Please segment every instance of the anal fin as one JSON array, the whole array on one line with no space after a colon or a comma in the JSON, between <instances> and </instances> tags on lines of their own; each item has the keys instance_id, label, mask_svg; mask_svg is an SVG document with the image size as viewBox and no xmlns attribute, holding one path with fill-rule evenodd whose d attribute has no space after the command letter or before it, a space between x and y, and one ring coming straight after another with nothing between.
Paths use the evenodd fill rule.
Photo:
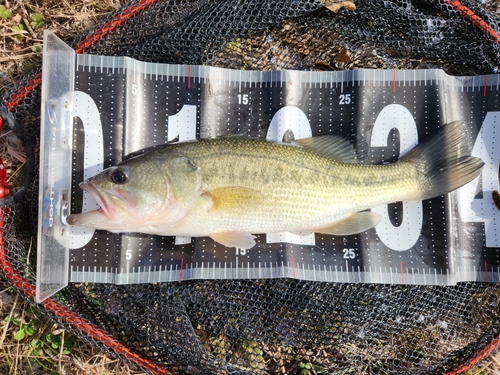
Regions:
<instances>
[{"instance_id":1,"label":"anal fin","mask_svg":"<svg viewBox=\"0 0 500 375\"><path fill-rule=\"evenodd\" d=\"M254 236L247 232L220 232L209 235L213 240L220 243L225 246L239 248L244 249L248 249L252 248L255 244Z\"/></svg>"},{"instance_id":2,"label":"anal fin","mask_svg":"<svg viewBox=\"0 0 500 375\"><path fill-rule=\"evenodd\" d=\"M314 232L333 235L350 235L359 233L370 229L379 223L381 219L380 215L377 213L369 211L364 211L353 214L346 218L338 222L326 226L312 229Z\"/></svg>"}]
</instances>

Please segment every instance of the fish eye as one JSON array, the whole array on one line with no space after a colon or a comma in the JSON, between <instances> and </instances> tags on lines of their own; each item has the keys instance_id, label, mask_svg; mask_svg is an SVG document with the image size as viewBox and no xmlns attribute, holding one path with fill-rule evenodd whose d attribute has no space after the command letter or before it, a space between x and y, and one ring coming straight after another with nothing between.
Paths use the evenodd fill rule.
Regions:
<instances>
[{"instance_id":1,"label":"fish eye","mask_svg":"<svg viewBox=\"0 0 500 375\"><path fill-rule=\"evenodd\" d=\"M125 172L121 169L116 169L110 173L109 177L111 181L117 184L124 184L127 180L127 176Z\"/></svg>"}]
</instances>

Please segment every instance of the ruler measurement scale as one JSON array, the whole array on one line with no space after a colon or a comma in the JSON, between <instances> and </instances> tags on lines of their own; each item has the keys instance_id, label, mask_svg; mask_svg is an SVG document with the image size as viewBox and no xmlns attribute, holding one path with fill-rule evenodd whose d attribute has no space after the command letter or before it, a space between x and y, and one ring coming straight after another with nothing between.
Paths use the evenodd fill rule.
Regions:
<instances>
[{"instance_id":1,"label":"ruler measurement scale","mask_svg":"<svg viewBox=\"0 0 500 375\"><path fill-rule=\"evenodd\" d=\"M409 103L417 100L417 112L427 104L429 112L445 108L446 103L432 103L433 98L423 97L423 93L435 95L439 91L461 95L481 93L485 101L468 103L476 110L486 105L488 112L500 111L499 103L487 97L498 97L499 75L479 77L451 77L438 70L421 71L365 70L338 72L304 72L294 71L272 72L234 71L203 66L183 66L145 63L126 58L78 55L75 71L80 85L75 90L85 90L90 97L97 98L91 82L99 80L105 85L109 78L130 80L123 84L125 95L132 95L130 82L147 97L158 96L158 103L166 105L160 111L156 126L159 130L169 126L175 116L188 121L186 126L199 127L201 118L209 120L213 113L221 118L198 132L213 135L220 135L233 130L234 118L240 116L242 123L237 124L244 134L264 137L274 115L284 121L296 108L306 114L313 133L317 133L315 111L321 113L325 133L341 129L361 131L366 136L380 111L389 105L399 105L413 111ZM265 243L266 235L258 235L259 245L243 254L236 253L235 249L220 248L209 239L197 239L182 245L174 245L173 240L167 238L161 241L161 246L150 236L143 236L140 248L127 248L133 255L133 259L127 260L127 266L88 263L100 263L100 252L111 252L120 235L106 235L115 238L106 249L92 249L88 246L71 250L70 282L101 280L114 283L184 280L191 278L251 278L286 277L337 282L378 282L432 284L452 284L464 280L477 280L500 281L497 257L488 258L481 232L475 235L469 264L446 265L458 254L449 254L445 248L434 248L436 239L422 236L413 248L402 251L395 251L381 243L375 230L370 231L343 239L315 234L313 240L314 245L305 244ZM196 106L196 118L184 116L184 106ZM349 124L350 119L337 117L343 108L348 118L352 112L359 124ZM438 124L439 118L430 112L426 124L432 127ZM423 204L425 212L435 210L441 202ZM123 123L124 127L135 126L147 133L147 124L131 124ZM258 102L260 96L273 98L273 103ZM238 103L239 94L247 96L248 104ZM418 112L410 115L420 123L425 122ZM313 107L320 95L322 108ZM378 102L382 93L387 102ZM73 185L73 195L81 194ZM83 251L87 254L85 259L78 258ZM279 128L276 134L282 134L286 129ZM168 91L167 96L161 96L161 90ZM153 81L159 89L151 89ZM78 212L79 207L73 207L73 212ZM451 223L443 222L445 228ZM478 127L482 124L467 124ZM173 139L167 129L168 138ZM182 98L175 97L179 92Z\"/></svg>"}]
</instances>

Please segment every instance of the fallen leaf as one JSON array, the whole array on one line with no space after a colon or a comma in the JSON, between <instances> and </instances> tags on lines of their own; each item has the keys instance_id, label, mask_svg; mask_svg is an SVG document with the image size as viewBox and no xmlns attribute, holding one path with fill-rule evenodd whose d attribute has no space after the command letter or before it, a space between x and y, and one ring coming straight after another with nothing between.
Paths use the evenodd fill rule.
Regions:
<instances>
[{"instance_id":1,"label":"fallen leaf","mask_svg":"<svg viewBox=\"0 0 500 375\"><path fill-rule=\"evenodd\" d=\"M346 63L350 61L351 59L350 53L349 50L345 49L343 49L336 55L335 60L338 62L342 63Z\"/></svg>"},{"instance_id":2,"label":"fallen leaf","mask_svg":"<svg viewBox=\"0 0 500 375\"><path fill-rule=\"evenodd\" d=\"M356 5L351 1L343 1L341 2L328 5L325 5L325 7L334 13L338 13L339 10L343 8L344 8L347 10L354 10L356 9Z\"/></svg>"}]
</instances>

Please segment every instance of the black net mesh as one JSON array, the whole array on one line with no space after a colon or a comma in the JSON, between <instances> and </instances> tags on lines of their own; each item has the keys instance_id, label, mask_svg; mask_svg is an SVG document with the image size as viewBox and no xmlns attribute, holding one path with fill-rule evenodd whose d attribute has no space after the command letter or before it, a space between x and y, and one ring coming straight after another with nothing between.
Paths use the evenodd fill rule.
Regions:
<instances>
[{"instance_id":1,"label":"black net mesh","mask_svg":"<svg viewBox=\"0 0 500 375\"><path fill-rule=\"evenodd\" d=\"M335 284L303 282L284 279L269 281L221 281L120 287L99 284L74 286L67 293L68 299L78 305L84 299L100 305L100 309L86 312L90 318L125 342L149 356L188 373L347 373L395 374L408 373L441 373L471 355L482 341L492 339L484 332L494 332L499 310L499 288L491 285L466 284L455 287L439 287Z\"/></svg>"},{"instance_id":2,"label":"black net mesh","mask_svg":"<svg viewBox=\"0 0 500 375\"><path fill-rule=\"evenodd\" d=\"M195 281L191 282L119 286L103 284L71 284L54 298L60 305L42 304L40 308L69 329L111 353L117 353L150 371L158 373L164 371L147 364L148 359L180 374L228 373L339 374L462 373L468 366L456 367L462 363L472 363L494 344L500 329L500 290L498 284L464 283L453 287L319 283L282 279L269 280ZM274 1L268 0L194 1L133 1L73 42L79 52L130 57L152 62L214 65L227 68L268 70L275 69L332 70L359 68L440 68L453 75L497 73L500 65L500 30L499 3L495 1L358 0L335 12L321 0ZM34 155L33 179L20 203L3 209L5 217L3 271L13 284L31 298L35 281L38 153L40 98L39 87L28 96L4 97L8 107L13 109L14 130ZM35 86L32 81L25 80L18 87Z\"/></svg>"},{"instance_id":3,"label":"black net mesh","mask_svg":"<svg viewBox=\"0 0 500 375\"><path fill-rule=\"evenodd\" d=\"M498 71L499 46L495 36L475 25L471 19L465 17L447 1L356 1L356 10L341 9L337 14L325 7L322 1L297 1L292 4L268 1L225 1L222 5L215 1L196 1L192 2L160 2L151 6L103 41L89 49L89 54L124 55L147 61L192 64L205 64L233 68L268 70L277 69L329 70L359 68L441 68L452 74L464 75L489 73ZM499 21L495 9L489 10L478 2L462 1L462 4L486 21L493 30L499 30Z\"/></svg>"}]
</instances>

